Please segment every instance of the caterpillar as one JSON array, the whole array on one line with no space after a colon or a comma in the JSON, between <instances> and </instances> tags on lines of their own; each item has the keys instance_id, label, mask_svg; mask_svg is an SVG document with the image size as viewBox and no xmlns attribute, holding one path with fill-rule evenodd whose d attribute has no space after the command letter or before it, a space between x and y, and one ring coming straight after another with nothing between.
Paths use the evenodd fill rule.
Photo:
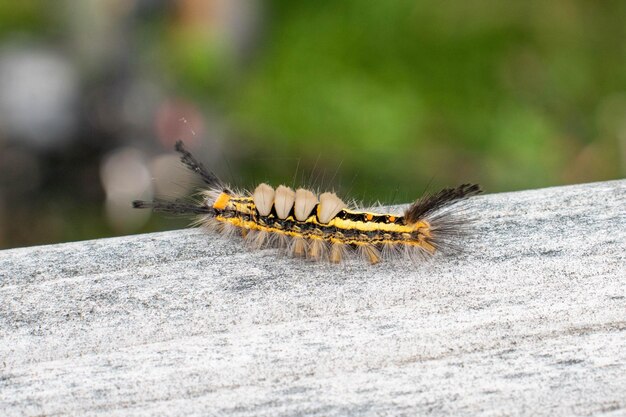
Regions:
<instances>
[{"instance_id":1,"label":"caterpillar","mask_svg":"<svg viewBox=\"0 0 626 417\"><path fill-rule=\"evenodd\" d=\"M400 254L414 260L420 259L446 249L457 249L461 246L455 239L463 237L467 219L458 216L457 203L482 192L478 184L463 184L455 188L446 188L436 193L423 196L413 203L400 215L370 212L350 207L333 192L316 193L304 188L294 190L284 185L274 188L264 183L257 186L253 192L235 192L213 173L207 170L184 146L183 141L178 141L175 146L182 163L189 169L199 175L206 186L195 200L175 200L133 201L133 207L151 209L156 212L197 216L197 224L226 235L241 234L248 245L254 248L275 247L284 249L291 255L317 261L327 261L339 263L352 253L356 253L372 265Z\"/></svg>"}]
</instances>

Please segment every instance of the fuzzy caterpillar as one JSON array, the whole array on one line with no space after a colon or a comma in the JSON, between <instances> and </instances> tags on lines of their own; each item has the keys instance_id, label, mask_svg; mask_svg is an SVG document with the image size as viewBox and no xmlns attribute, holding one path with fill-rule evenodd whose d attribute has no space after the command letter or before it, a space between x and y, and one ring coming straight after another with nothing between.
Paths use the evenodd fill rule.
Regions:
<instances>
[{"instance_id":1,"label":"fuzzy caterpillar","mask_svg":"<svg viewBox=\"0 0 626 417\"><path fill-rule=\"evenodd\" d=\"M317 195L311 191L300 188L295 191L282 185L275 189L266 184L261 184L251 193L238 193L231 190L213 173L209 171L186 150L182 141L177 141L175 149L181 156L181 161L186 167L200 175L207 188L200 193L201 199L196 202L155 200L151 202L133 201L133 208L149 208L157 212L198 216L197 224L225 234L240 232L248 244L254 248L275 247L286 249L293 256L339 263L354 250L371 264L398 255L404 255L411 259L420 259L444 249L459 247L454 239L462 236L466 222L454 215L453 206L466 198L481 193L480 187L475 184L463 184L456 188L443 189L437 193L420 198L408 207L401 216L359 210L348 207L336 194L327 192Z\"/></svg>"}]
</instances>

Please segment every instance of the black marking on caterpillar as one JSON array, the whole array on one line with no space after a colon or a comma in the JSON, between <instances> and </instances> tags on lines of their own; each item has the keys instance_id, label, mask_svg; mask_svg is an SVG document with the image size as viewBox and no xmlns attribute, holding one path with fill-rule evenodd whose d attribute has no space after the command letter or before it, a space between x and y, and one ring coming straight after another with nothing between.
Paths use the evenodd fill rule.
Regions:
<instances>
[{"instance_id":1,"label":"black marking on caterpillar","mask_svg":"<svg viewBox=\"0 0 626 417\"><path fill-rule=\"evenodd\" d=\"M182 141L178 141L175 148L181 155L181 161L186 167L200 175L206 186L200 193L198 201L133 201L133 208L149 208L157 212L197 216L197 224L225 234L240 233L248 244L254 248L277 247L286 250L294 256L339 263L351 252L356 252L373 265L382 259L403 255L411 259L421 259L442 250L461 248L458 239L463 237L468 220L458 216L457 203L482 192L477 184L463 184L455 188L446 188L434 194L423 196L408 207L402 215L384 214L351 208L333 193L316 194L306 189L293 190L282 185L275 189L266 184L261 184L251 193L237 193L224 184L215 174L209 171L186 150Z\"/></svg>"}]
</instances>

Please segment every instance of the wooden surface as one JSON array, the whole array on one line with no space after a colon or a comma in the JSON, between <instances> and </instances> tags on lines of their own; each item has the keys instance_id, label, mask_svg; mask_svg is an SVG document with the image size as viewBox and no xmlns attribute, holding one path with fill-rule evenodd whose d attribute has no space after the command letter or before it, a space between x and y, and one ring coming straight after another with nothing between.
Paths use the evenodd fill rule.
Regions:
<instances>
[{"instance_id":1,"label":"wooden surface","mask_svg":"<svg viewBox=\"0 0 626 417\"><path fill-rule=\"evenodd\" d=\"M278 256L275 250L247 251L238 239L227 240L194 230L187 230L0 251L0 415L227 415L231 416L458 415L626 415L626 180L476 197L468 203L479 219L462 255L436 258L425 264L394 262L371 266L354 261L340 266L314 263Z\"/></svg>"}]
</instances>

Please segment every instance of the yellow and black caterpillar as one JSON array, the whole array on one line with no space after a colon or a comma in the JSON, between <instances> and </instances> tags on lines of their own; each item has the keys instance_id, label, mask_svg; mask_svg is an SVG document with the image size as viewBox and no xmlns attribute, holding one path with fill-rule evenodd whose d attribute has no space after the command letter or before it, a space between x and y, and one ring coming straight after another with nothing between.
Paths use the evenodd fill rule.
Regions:
<instances>
[{"instance_id":1,"label":"yellow and black caterpillar","mask_svg":"<svg viewBox=\"0 0 626 417\"><path fill-rule=\"evenodd\" d=\"M200 192L199 201L133 201L134 208L149 208L159 212L198 216L197 223L210 229L229 235L239 232L253 248L276 247L284 249L294 256L337 263L353 252L360 254L364 259L373 264L383 259L401 255L413 259L420 259L444 249L461 247L455 239L462 237L467 220L458 216L460 211L454 209L458 202L481 192L480 187L474 184L465 184L422 197L409 206L402 215L382 214L350 208L334 193L326 192L319 195L309 190L300 188L295 191L282 185L275 189L266 184L259 184L252 193L237 193L224 184L215 174L209 171L186 150L182 142L178 140L175 150L181 154L181 161L191 170L199 174L207 187Z\"/></svg>"}]
</instances>

